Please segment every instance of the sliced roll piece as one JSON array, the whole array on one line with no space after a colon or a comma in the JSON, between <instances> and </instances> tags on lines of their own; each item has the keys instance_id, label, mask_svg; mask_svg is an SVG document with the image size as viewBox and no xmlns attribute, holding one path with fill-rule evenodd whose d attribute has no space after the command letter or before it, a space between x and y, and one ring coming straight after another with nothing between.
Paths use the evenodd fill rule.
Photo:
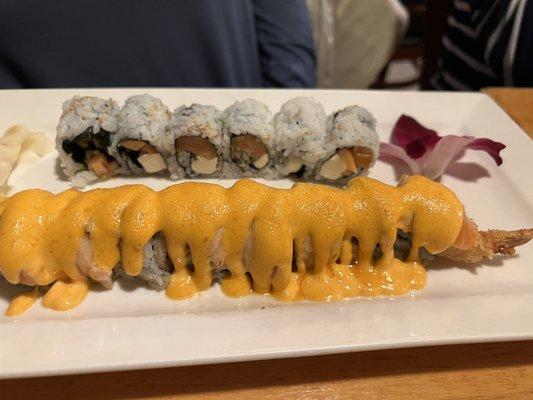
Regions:
<instances>
[{"instance_id":1,"label":"sliced roll piece","mask_svg":"<svg viewBox=\"0 0 533 400\"><path fill-rule=\"evenodd\" d=\"M208 177L217 176L221 173L224 162L222 146L222 120L220 111L216 107L201 105L196 103L189 106L181 106L174 111L170 123L170 130L175 146L175 164L168 164L173 166L171 172L172 178L193 177Z\"/></svg>"},{"instance_id":2,"label":"sliced roll piece","mask_svg":"<svg viewBox=\"0 0 533 400\"><path fill-rule=\"evenodd\" d=\"M127 99L118 116L118 128L112 143L111 150L115 157L120 160L122 165L128 168L130 172L136 175L159 173L167 169L166 161L173 152L172 137L168 130L170 118L170 112L161 100L147 94L133 96Z\"/></svg>"},{"instance_id":3,"label":"sliced roll piece","mask_svg":"<svg viewBox=\"0 0 533 400\"><path fill-rule=\"evenodd\" d=\"M327 124L326 154L316 169L316 179L341 183L345 183L350 179L356 176L367 173L369 169L375 162L378 156L379 146L379 137L375 129L376 121L370 112L364 108L352 105L335 112L328 117Z\"/></svg>"},{"instance_id":4,"label":"sliced roll piece","mask_svg":"<svg viewBox=\"0 0 533 400\"><path fill-rule=\"evenodd\" d=\"M276 133L275 148L278 156L277 169L282 176L295 175L309 177L319 161L325 157L326 124L326 115L323 105L308 97L297 97L283 104L280 110L274 117L274 124Z\"/></svg>"},{"instance_id":5,"label":"sliced roll piece","mask_svg":"<svg viewBox=\"0 0 533 400\"><path fill-rule=\"evenodd\" d=\"M112 99L105 100L97 97L87 97L75 96L63 103L63 111L57 129L56 146L64 174L71 180L73 186L81 187L100 178L110 178L120 172L120 168L116 159L110 154L109 147L117 129L118 115L120 108Z\"/></svg>"},{"instance_id":6,"label":"sliced roll piece","mask_svg":"<svg viewBox=\"0 0 533 400\"><path fill-rule=\"evenodd\" d=\"M273 161L273 147L274 131L271 114L267 106L253 99L248 99L243 101L236 102L225 110L223 114L223 142L224 156L227 163L224 173L225 177L245 177L258 176L268 178L274 178Z\"/></svg>"}]
</instances>

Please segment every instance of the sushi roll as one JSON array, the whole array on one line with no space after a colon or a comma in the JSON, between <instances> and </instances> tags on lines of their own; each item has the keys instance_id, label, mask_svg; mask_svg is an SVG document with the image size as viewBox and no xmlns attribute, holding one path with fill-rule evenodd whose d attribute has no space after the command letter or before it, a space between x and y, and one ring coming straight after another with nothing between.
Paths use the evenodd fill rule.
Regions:
<instances>
[{"instance_id":1,"label":"sushi roll","mask_svg":"<svg viewBox=\"0 0 533 400\"><path fill-rule=\"evenodd\" d=\"M267 293L284 300L303 299L329 301L355 296L399 295L424 286L427 276L421 262L433 256L469 263L493 259L497 254L512 255L517 247L533 239L533 229L479 231L475 223L466 216L464 206L453 191L425 177L412 175L393 187L366 177L353 178L345 189L333 189L326 185L300 183L289 189L278 189L245 179L226 189L219 185L191 182L171 186L157 193L144 185L127 185L110 189L97 189L86 192L69 190L56 194L37 189L23 191L3 199L0 208L0 274L8 283L49 288L42 300L43 306L58 310L67 310L81 303L89 291L92 280L110 289L117 274L138 277L156 289L166 288L166 295L172 299L185 299L210 288L216 279L224 292L234 297L246 295L252 292ZM14 298L6 314L12 316L22 313L32 305L27 292Z\"/></svg>"},{"instance_id":2,"label":"sushi roll","mask_svg":"<svg viewBox=\"0 0 533 400\"><path fill-rule=\"evenodd\" d=\"M97 97L87 97L75 96L63 103L61 117L57 127L56 148L58 152L62 169L65 174L71 181L74 186L81 187L100 178L109 178L120 172L118 161L109 153L109 147L117 129L118 115L120 108L112 99L105 100Z\"/></svg>"},{"instance_id":3,"label":"sushi roll","mask_svg":"<svg viewBox=\"0 0 533 400\"><path fill-rule=\"evenodd\" d=\"M308 97L297 97L283 104L280 110L274 117L274 124L276 133L275 150L278 155L277 166L279 172L282 176L295 175L307 177L311 176L317 164L325 155L326 114L323 105Z\"/></svg>"},{"instance_id":4,"label":"sushi roll","mask_svg":"<svg viewBox=\"0 0 533 400\"><path fill-rule=\"evenodd\" d=\"M370 112L364 108L352 105L332 113L328 118L327 123L326 155L320 163L316 170L316 179L344 183L353 177L361 174L365 174L374 163L377 158L379 149L379 138L375 129L376 121Z\"/></svg>"},{"instance_id":5,"label":"sushi roll","mask_svg":"<svg viewBox=\"0 0 533 400\"><path fill-rule=\"evenodd\" d=\"M174 111L170 123L170 132L175 145L175 155L177 163L172 164L171 174L175 178L181 178L185 175L189 177L206 177L219 175L222 170L224 162L222 146L222 121L220 112L216 107L193 104L189 106L181 106Z\"/></svg>"},{"instance_id":6,"label":"sushi roll","mask_svg":"<svg viewBox=\"0 0 533 400\"><path fill-rule=\"evenodd\" d=\"M273 147L274 131L271 114L267 106L253 99L248 99L233 104L224 111L223 118L223 143L224 155L227 165L224 175L228 177L243 177L258 176L268 178L273 178Z\"/></svg>"},{"instance_id":7,"label":"sushi roll","mask_svg":"<svg viewBox=\"0 0 533 400\"><path fill-rule=\"evenodd\" d=\"M167 161L173 152L173 145L171 136L168 130L170 118L170 112L161 100L147 94L129 97L118 114L118 127L111 146L111 152L130 173L137 175L158 173L167 169Z\"/></svg>"}]
</instances>

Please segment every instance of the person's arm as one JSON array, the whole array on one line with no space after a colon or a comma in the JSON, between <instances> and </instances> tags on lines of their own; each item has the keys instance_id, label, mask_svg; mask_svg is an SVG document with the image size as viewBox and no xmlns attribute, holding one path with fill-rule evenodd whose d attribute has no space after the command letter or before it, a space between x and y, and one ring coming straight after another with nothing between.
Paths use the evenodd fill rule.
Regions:
<instances>
[{"instance_id":1,"label":"person's arm","mask_svg":"<svg viewBox=\"0 0 533 400\"><path fill-rule=\"evenodd\" d=\"M263 85L269 87L315 87L315 72L316 62L310 17L304 0L253 0L253 3L263 80Z\"/></svg>"}]
</instances>

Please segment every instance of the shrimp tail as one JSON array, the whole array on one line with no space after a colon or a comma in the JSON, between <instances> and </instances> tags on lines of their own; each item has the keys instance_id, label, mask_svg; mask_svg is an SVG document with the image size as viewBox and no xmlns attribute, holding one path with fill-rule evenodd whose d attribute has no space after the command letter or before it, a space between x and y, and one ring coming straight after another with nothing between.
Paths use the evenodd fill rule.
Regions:
<instances>
[{"instance_id":1,"label":"shrimp tail","mask_svg":"<svg viewBox=\"0 0 533 400\"><path fill-rule=\"evenodd\" d=\"M512 231L500 230L478 231L477 238L473 246L466 249L453 246L438 255L461 263L475 263L484 260L488 261L493 259L495 255L502 254L507 256L515 254L515 248L525 244L533 238L533 229L521 229Z\"/></svg>"}]
</instances>

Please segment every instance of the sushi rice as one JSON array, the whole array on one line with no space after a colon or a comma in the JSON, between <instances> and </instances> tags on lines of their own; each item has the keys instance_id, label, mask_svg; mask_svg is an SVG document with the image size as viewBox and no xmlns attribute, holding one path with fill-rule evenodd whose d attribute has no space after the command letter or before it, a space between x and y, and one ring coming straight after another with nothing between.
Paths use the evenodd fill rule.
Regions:
<instances>
[{"instance_id":1,"label":"sushi rice","mask_svg":"<svg viewBox=\"0 0 533 400\"><path fill-rule=\"evenodd\" d=\"M326 115L324 107L313 99L308 97L298 97L285 102L274 118L274 125L276 133L275 149L278 156L276 165L280 175L285 176L295 174L310 178L318 161L322 159L326 153L325 145Z\"/></svg>"}]
</instances>

